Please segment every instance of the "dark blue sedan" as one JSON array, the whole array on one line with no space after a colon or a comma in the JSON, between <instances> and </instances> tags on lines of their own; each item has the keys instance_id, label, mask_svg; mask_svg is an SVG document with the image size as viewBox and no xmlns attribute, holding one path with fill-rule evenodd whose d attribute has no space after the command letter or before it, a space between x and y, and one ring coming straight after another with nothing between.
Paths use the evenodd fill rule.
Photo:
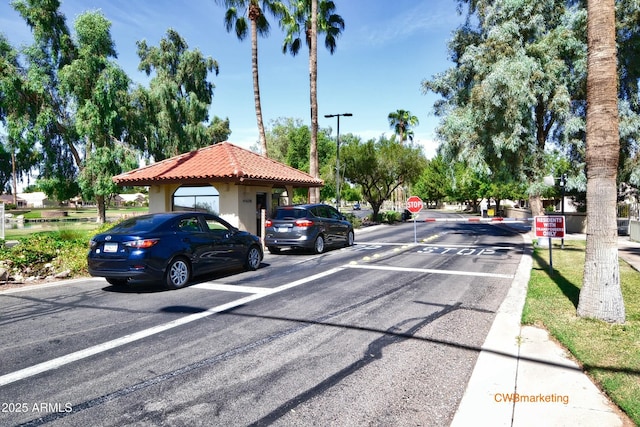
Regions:
<instances>
[{"instance_id":1,"label":"dark blue sedan","mask_svg":"<svg viewBox=\"0 0 640 427\"><path fill-rule=\"evenodd\" d=\"M186 285L193 277L221 270L243 268L255 271L260 265L263 258L263 253L260 239L251 233L239 230L215 215L201 212L168 212L137 216L127 219L105 232L94 236L90 242L90 250L88 254L88 269L91 276L104 277L113 286L124 286L131 280L160 281L173 290Z\"/></svg>"}]
</instances>

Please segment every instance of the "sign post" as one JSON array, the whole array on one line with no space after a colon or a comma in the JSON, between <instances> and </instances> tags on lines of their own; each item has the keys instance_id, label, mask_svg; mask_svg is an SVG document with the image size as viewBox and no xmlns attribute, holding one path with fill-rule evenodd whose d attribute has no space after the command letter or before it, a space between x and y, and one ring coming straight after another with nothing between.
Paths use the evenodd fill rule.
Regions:
<instances>
[{"instance_id":1,"label":"sign post","mask_svg":"<svg viewBox=\"0 0 640 427\"><path fill-rule=\"evenodd\" d=\"M564 239L565 235L565 216L558 216L546 215L544 216L538 216L534 217L534 222L535 236L541 238L549 238L549 261L550 275L553 271L552 256L552 238L560 238Z\"/></svg>"},{"instance_id":2,"label":"sign post","mask_svg":"<svg viewBox=\"0 0 640 427\"><path fill-rule=\"evenodd\" d=\"M423 208L423 201L417 196L412 196L407 199L407 209L413 214L419 213ZM414 244L417 244L417 240L416 219L412 214L414 224Z\"/></svg>"}]
</instances>

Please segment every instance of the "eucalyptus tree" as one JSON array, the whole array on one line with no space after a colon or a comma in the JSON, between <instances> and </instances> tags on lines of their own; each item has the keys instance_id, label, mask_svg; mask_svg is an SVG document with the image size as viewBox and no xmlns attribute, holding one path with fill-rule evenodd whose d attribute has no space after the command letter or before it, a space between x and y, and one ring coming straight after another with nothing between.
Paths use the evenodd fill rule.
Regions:
<instances>
[{"instance_id":1,"label":"eucalyptus tree","mask_svg":"<svg viewBox=\"0 0 640 427\"><path fill-rule=\"evenodd\" d=\"M277 17L283 16L284 10L283 2L272 0L216 0L216 3L220 4L227 8L224 20L227 32L235 31L236 36L240 41L244 41L249 31L251 35L251 57L255 108L260 148L262 154L266 157L268 152L263 119L259 80L258 57L258 36L266 37L269 33L270 27L265 12L272 14Z\"/></svg>"},{"instance_id":2,"label":"eucalyptus tree","mask_svg":"<svg viewBox=\"0 0 640 427\"><path fill-rule=\"evenodd\" d=\"M33 35L33 43L21 50L21 56L24 60L25 76L25 109L19 123L15 121L16 126L10 136L15 141L40 150L38 177L59 183L57 188L70 188L75 183L82 158L77 146L80 138L76 131L73 114L73 101L60 90L60 70L77 56L77 50L67 26L65 16L59 12L60 1L55 0L14 0L11 4L26 22Z\"/></svg>"},{"instance_id":3,"label":"eucalyptus tree","mask_svg":"<svg viewBox=\"0 0 640 427\"><path fill-rule=\"evenodd\" d=\"M75 129L79 137L78 144L82 149L76 150L84 153L84 157L78 165L80 169L79 185L85 198L96 200L98 211L98 222L106 222L106 199L118 191L111 178L115 175L137 167L137 153L126 144L123 139L127 133L127 124L125 120L128 114L130 80L126 74L114 61L116 56L115 46L110 33L111 23L99 12L88 12L79 16L75 22L75 43L77 51L76 56L59 71L61 93L73 100Z\"/></svg>"},{"instance_id":4,"label":"eucalyptus tree","mask_svg":"<svg viewBox=\"0 0 640 427\"><path fill-rule=\"evenodd\" d=\"M426 165L426 159L419 148L410 144L403 144L383 136L376 140L371 139L364 143L357 139L347 139L345 144L341 150L341 155L344 160L344 178L353 184L358 185L365 200L371 205L373 212L373 218L376 218L383 203L388 200L396 189L406 184L411 184L417 181Z\"/></svg>"},{"instance_id":5,"label":"eucalyptus tree","mask_svg":"<svg viewBox=\"0 0 640 427\"><path fill-rule=\"evenodd\" d=\"M344 21L341 16L335 13L335 2L328 0L290 0L288 10L282 16L280 23L286 34L282 49L284 53L288 52L295 56L299 53L303 38L308 48L309 54L311 134L311 142L309 155L310 159L310 175L319 178L319 167L317 146L318 140L317 72L317 39L319 34L324 34L324 44L332 55L337 47L337 39L341 34L345 27ZM320 192L318 188L311 188L310 197L311 202L319 202Z\"/></svg>"},{"instance_id":6,"label":"eucalyptus tree","mask_svg":"<svg viewBox=\"0 0 640 427\"><path fill-rule=\"evenodd\" d=\"M587 240L584 276L577 309L578 316L598 319L613 323L625 323L625 309L621 289L618 257L616 196L617 192L617 173L620 147L618 117L618 87L615 14L615 0L588 0L588 29L587 118L586 147L587 181Z\"/></svg>"},{"instance_id":7,"label":"eucalyptus tree","mask_svg":"<svg viewBox=\"0 0 640 427\"><path fill-rule=\"evenodd\" d=\"M467 23L456 32L449 46L454 67L423 82L423 92L432 91L441 95L442 99L435 104L435 111L442 119L437 132L444 145L443 152L448 158L463 161L471 168L490 179L499 168L529 184L530 203L534 214L541 214L542 206L540 197L542 176L548 173L542 160L548 143L558 144L569 139L563 135L573 129L569 126L584 106L584 98L578 93L585 75L586 51L580 25L585 13L577 8L568 8L565 0L525 0L517 1L459 0L469 5Z\"/></svg>"},{"instance_id":8,"label":"eucalyptus tree","mask_svg":"<svg viewBox=\"0 0 640 427\"><path fill-rule=\"evenodd\" d=\"M20 64L18 52L4 35L0 33L0 122L4 127L6 134L2 136L2 175L8 174L11 184L14 205L16 204L17 182L18 178L24 177L38 163L38 153L25 137L24 131L30 119L35 119L31 105L32 93L27 82L27 70ZM4 188L6 184L3 179L0 188Z\"/></svg>"},{"instance_id":9,"label":"eucalyptus tree","mask_svg":"<svg viewBox=\"0 0 640 427\"><path fill-rule=\"evenodd\" d=\"M145 40L138 41L137 45L140 62L138 69L145 72L147 76L155 74L150 81L148 89L140 86L135 90L133 103L138 106L139 115L133 137L137 142L138 146L157 161L211 144L211 138L217 133L219 137L228 136L228 123L216 117L208 127L205 122L209 120L209 108L211 104L215 85L208 80L209 73L219 71L218 64L213 58L204 56L198 49L189 50L186 41L174 29L168 29L166 37L161 40L159 46L149 46Z\"/></svg>"},{"instance_id":10,"label":"eucalyptus tree","mask_svg":"<svg viewBox=\"0 0 640 427\"><path fill-rule=\"evenodd\" d=\"M616 21L617 27L616 38L618 49L619 99L619 123L621 148L620 153L620 161L621 167L617 181L631 184L636 187L640 187L640 143L638 139L640 132L640 100L638 96L640 77L640 31L640 5L637 0L617 0L616 5Z\"/></svg>"},{"instance_id":11,"label":"eucalyptus tree","mask_svg":"<svg viewBox=\"0 0 640 427\"><path fill-rule=\"evenodd\" d=\"M413 115L407 110L399 109L394 112L389 113L388 118L390 128L394 130L395 135L397 135L400 141L403 142L407 140L413 141L414 133L412 128L418 125L419 121L417 117Z\"/></svg>"}]
</instances>

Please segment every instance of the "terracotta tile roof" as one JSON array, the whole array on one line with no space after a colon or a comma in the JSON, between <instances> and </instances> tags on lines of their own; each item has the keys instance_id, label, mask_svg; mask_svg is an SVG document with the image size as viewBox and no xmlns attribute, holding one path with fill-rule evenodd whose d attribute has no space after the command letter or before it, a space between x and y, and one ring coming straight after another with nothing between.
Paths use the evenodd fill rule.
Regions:
<instances>
[{"instance_id":1,"label":"terracotta tile roof","mask_svg":"<svg viewBox=\"0 0 640 427\"><path fill-rule=\"evenodd\" d=\"M154 164L133 170L113 177L114 182L120 185L134 185L138 186L155 185L169 183L202 183L214 181L235 182L249 185L258 183L281 184L287 184L296 187L317 187L323 185L323 181L296 169L237 146L228 142L222 142L158 162Z\"/></svg>"}]
</instances>

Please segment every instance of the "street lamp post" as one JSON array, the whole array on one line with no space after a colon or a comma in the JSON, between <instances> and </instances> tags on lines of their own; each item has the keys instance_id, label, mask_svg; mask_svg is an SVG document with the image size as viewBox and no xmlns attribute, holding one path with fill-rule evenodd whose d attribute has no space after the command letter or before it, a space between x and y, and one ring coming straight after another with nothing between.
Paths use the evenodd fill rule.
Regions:
<instances>
[{"instance_id":1,"label":"street lamp post","mask_svg":"<svg viewBox=\"0 0 640 427\"><path fill-rule=\"evenodd\" d=\"M340 117L350 117L354 114L350 113L343 113L339 114L327 114L323 117L327 118L337 117L337 135L336 139L337 143L336 169L336 208L339 212L340 206L340 166L339 162L340 140Z\"/></svg>"}]
</instances>

